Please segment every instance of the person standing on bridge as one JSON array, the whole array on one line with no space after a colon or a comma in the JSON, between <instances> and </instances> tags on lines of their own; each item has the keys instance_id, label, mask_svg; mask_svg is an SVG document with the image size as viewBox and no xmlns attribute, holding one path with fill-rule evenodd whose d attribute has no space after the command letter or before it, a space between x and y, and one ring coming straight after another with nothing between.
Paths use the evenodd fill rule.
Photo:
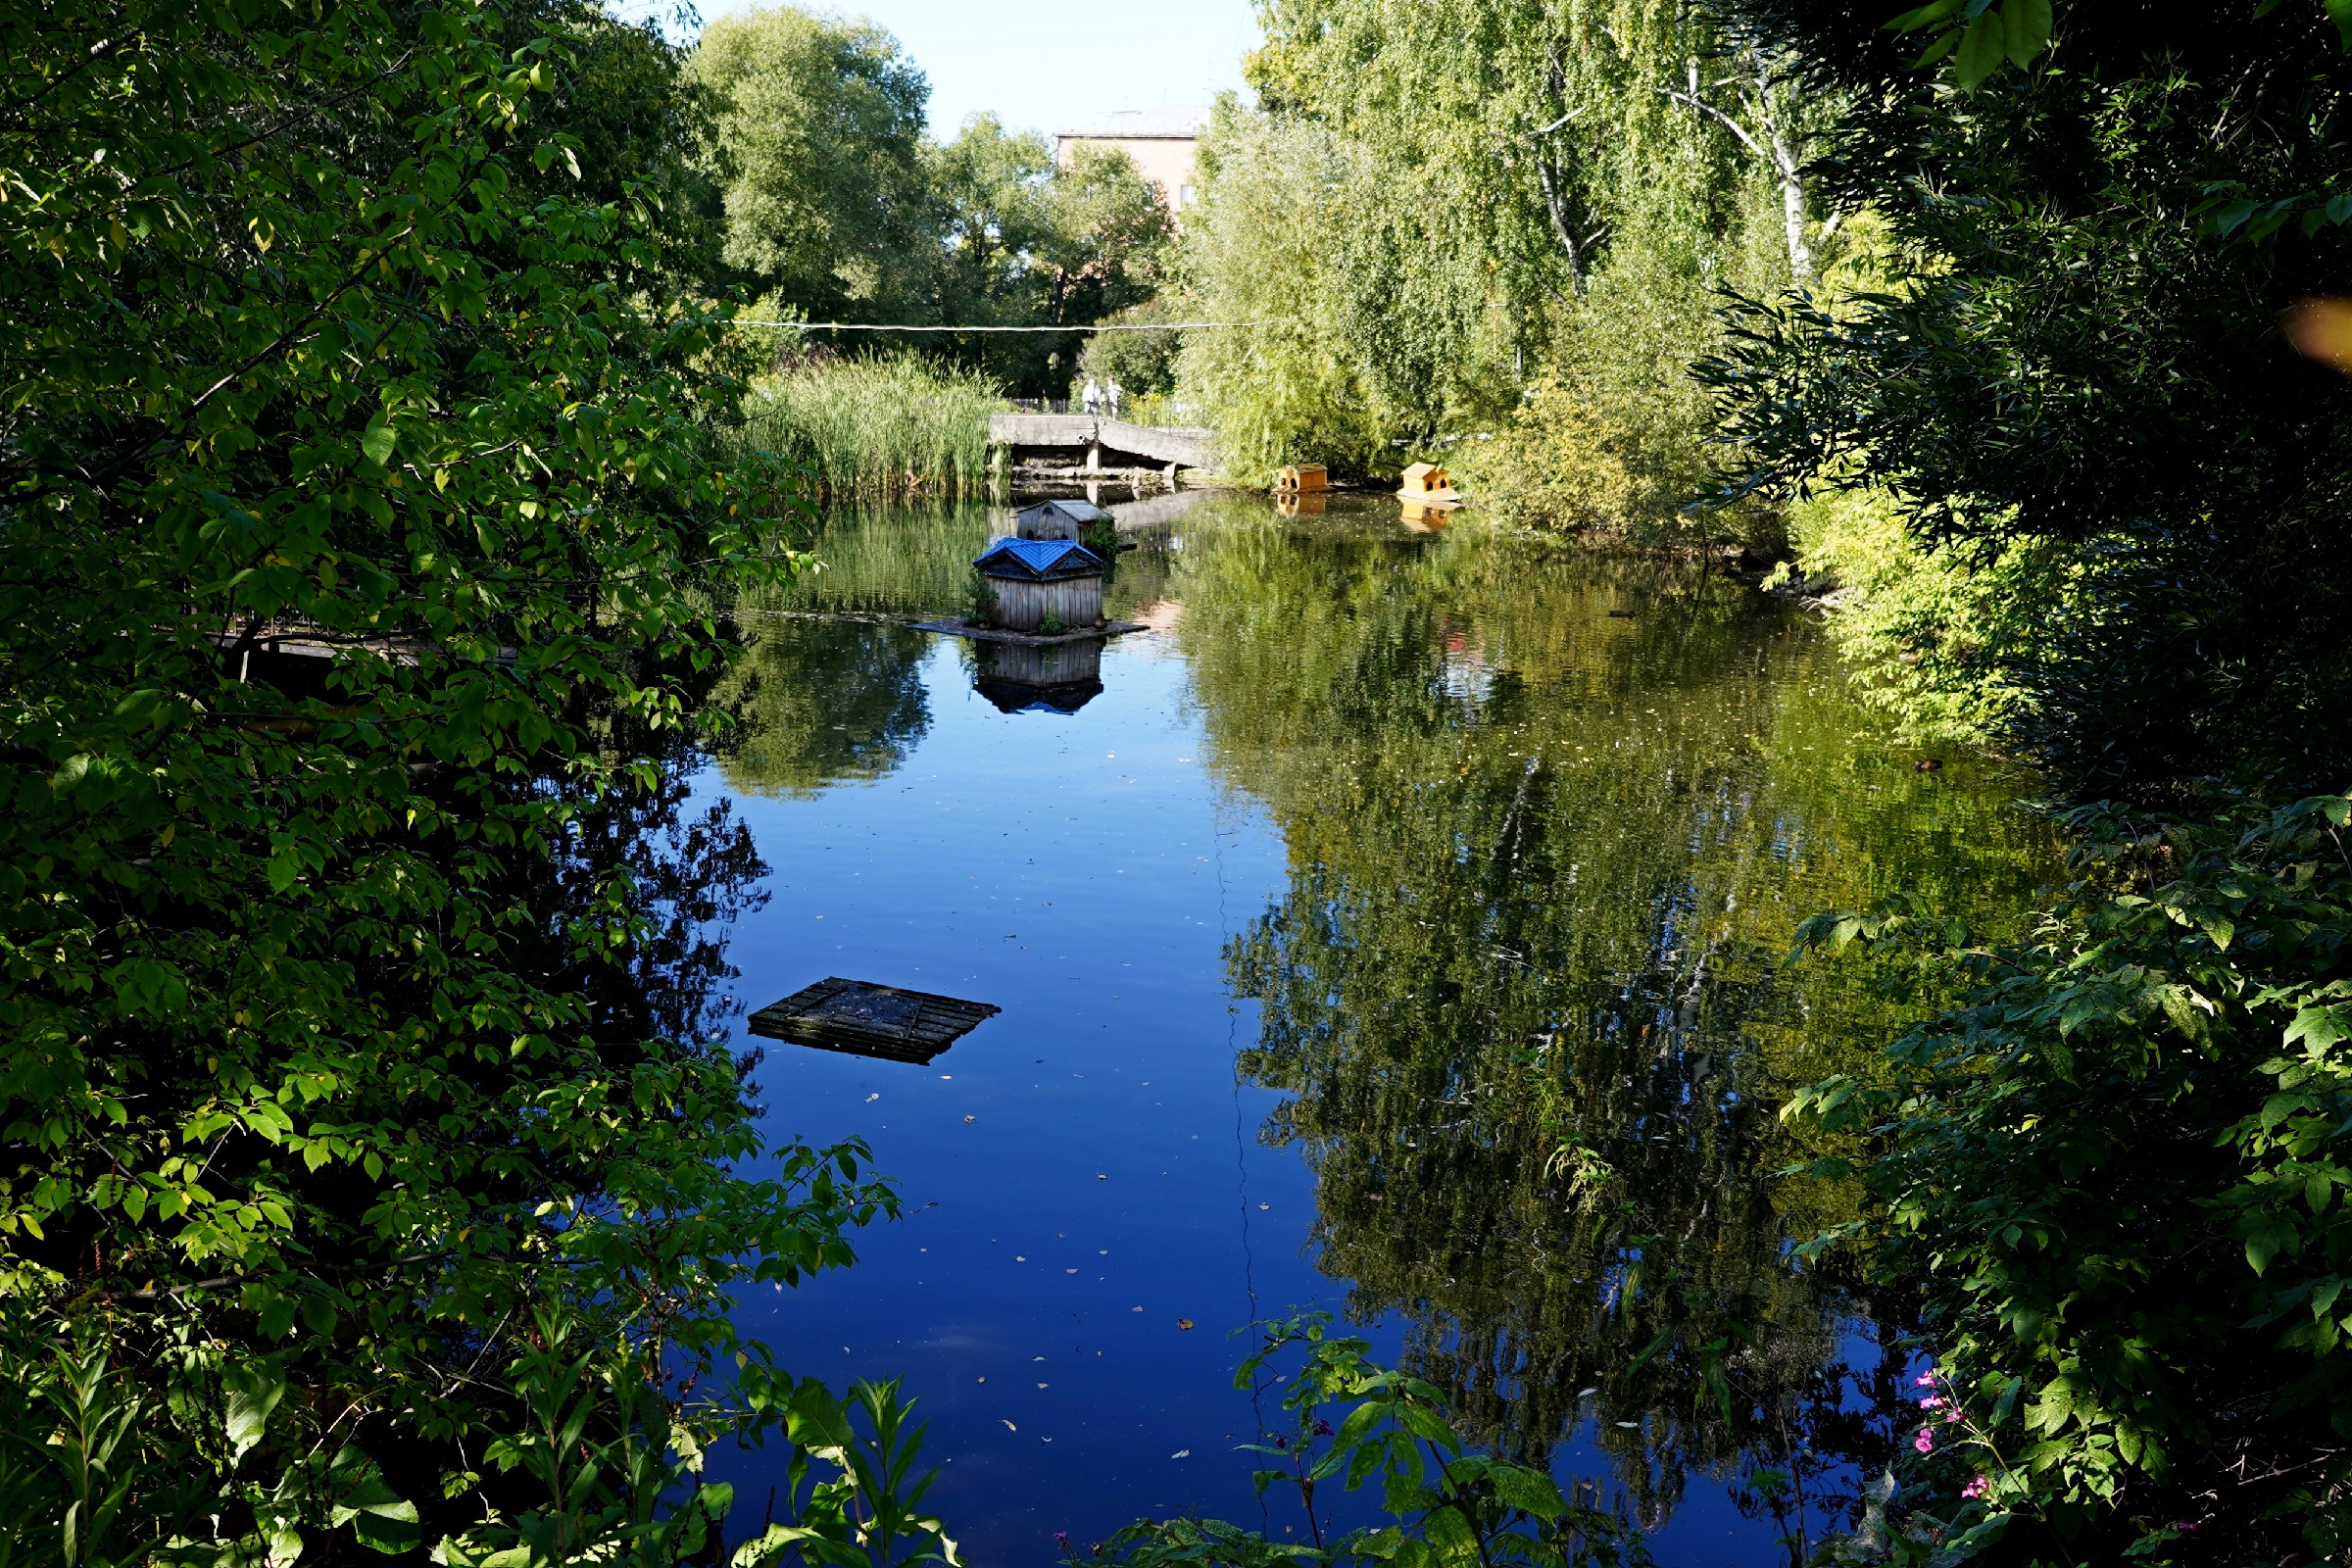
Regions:
<instances>
[{"instance_id":1,"label":"person standing on bridge","mask_svg":"<svg viewBox=\"0 0 2352 1568\"><path fill-rule=\"evenodd\" d=\"M1123 389L1113 378L1108 380L1103 390L1103 396L1108 417L1115 420L1121 418L1121 408Z\"/></svg>"},{"instance_id":2,"label":"person standing on bridge","mask_svg":"<svg viewBox=\"0 0 2352 1568\"><path fill-rule=\"evenodd\" d=\"M1090 416L1097 416L1101 414L1102 402L1102 389L1091 373L1082 391L1082 402L1084 413Z\"/></svg>"}]
</instances>

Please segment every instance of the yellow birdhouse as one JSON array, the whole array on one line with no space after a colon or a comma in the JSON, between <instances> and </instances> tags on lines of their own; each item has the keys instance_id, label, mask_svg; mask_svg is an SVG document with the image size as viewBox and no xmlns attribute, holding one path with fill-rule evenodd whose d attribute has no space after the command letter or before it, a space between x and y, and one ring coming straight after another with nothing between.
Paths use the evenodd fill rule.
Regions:
<instances>
[{"instance_id":1,"label":"yellow birdhouse","mask_svg":"<svg viewBox=\"0 0 2352 1568\"><path fill-rule=\"evenodd\" d=\"M1423 502L1447 502L1460 500L1459 493L1450 486L1449 476L1444 468L1432 464L1423 463L1410 466L1403 472L1399 496Z\"/></svg>"},{"instance_id":2,"label":"yellow birdhouse","mask_svg":"<svg viewBox=\"0 0 2352 1568\"><path fill-rule=\"evenodd\" d=\"M1277 493L1300 494L1322 492L1329 488L1326 468L1322 465L1302 464L1282 468L1277 476L1275 487Z\"/></svg>"}]
</instances>

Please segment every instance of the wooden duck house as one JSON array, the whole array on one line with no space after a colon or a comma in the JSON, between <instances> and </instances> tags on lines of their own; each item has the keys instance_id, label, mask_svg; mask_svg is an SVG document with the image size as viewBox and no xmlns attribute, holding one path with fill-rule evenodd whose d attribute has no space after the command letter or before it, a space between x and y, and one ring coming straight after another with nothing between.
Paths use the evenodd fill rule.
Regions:
<instances>
[{"instance_id":1,"label":"wooden duck house","mask_svg":"<svg viewBox=\"0 0 2352 1568\"><path fill-rule=\"evenodd\" d=\"M1278 494L1306 494L1323 492L1329 489L1327 470L1322 465L1301 464L1283 467L1277 475L1275 489Z\"/></svg>"},{"instance_id":2,"label":"wooden duck house","mask_svg":"<svg viewBox=\"0 0 2352 1568\"><path fill-rule=\"evenodd\" d=\"M1025 540L1061 540L1082 541L1087 527L1113 523L1109 513L1087 502L1075 500L1052 500L1020 510L1015 515L1014 535Z\"/></svg>"},{"instance_id":3,"label":"wooden duck house","mask_svg":"<svg viewBox=\"0 0 2352 1568\"><path fill-rule=\"evenodd\" d=\"M1424 503L1460 501L1459 493L1452 487L1446 470L1433 464L1421 463L1410 466L1403 472L1399 497Z\"/></svg>"},{"instance_id":4,"label":"wooden duck house","mask_svg":"<svg viewBox=\"0 0 2352 1568\"><path fill-rule=\"evenodd\" d=\"M995 541L974 563L975 569L989 582L997 601L994 623L1011 631L1039 633L1050 619L1067 632L1091 627L1102 617L1104 563L1074 540L1037 540L1006 538Z\"/></svg>"}]
</instances>

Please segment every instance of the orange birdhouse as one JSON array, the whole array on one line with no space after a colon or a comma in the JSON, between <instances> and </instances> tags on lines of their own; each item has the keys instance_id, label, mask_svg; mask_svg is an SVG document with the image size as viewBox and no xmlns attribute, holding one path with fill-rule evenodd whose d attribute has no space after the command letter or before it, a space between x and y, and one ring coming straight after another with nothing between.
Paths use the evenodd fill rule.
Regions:
<instances>
[{"instance_id":1,"label":"orange birdhouse","mask_svg":"<svg viewBox=\"0 0 2352 1568\"><path fill-rule=\"evenodd\" d=\"M1322 465L1300 464L1282 468L1278 473L1274 487L1277 493L1299 494L1323 492L1329 488L1326 468Z\"/></svg>"},{"instance_id":2,"label":"orange birdhouse","mask_svg":"<svg viewBox=\"0 0 2352 1568\"><path fill-rule=\"evenodd\" d=\"M1444 468L1432 464L1422 463L1410 466L1403 472L1399 497L1424 502L1451 502L1460 500L1458 492L1450 486L1449 476Z\"/></svg>"}]
</instances>

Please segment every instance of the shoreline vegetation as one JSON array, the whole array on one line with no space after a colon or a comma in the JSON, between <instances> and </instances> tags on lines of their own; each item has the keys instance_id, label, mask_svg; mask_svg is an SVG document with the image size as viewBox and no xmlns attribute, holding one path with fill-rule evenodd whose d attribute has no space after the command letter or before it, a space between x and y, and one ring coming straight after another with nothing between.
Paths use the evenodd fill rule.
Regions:
<instances>
[{"instance_id":1,"label":"shoreline vegetation","mask_svg":"<svg viewBox=\"0 0 2352 1568\"><path fill-rule=\"evenodd\" d=\"M1472 496L1511 525L1634 550L1731 551L1856 595L1831 624L1864 690L1905 733L2030 758L2074 846L2076 880L2029 939L1986 946L1915 897L1819 916L1798 956L1867 950L1904 1018L1870 1066L1794 1096L1789 1125L1851 1152L1792 1174L1869 1196L1804 1257L1924 1301L1917 1428L1862 1511L1814 1564L2344 1563L2352 1515L2352 592L2339 547L2352 439L2352 16L2335 0L2121 10L2066 0L1656 7L1632 0L1263 0L1250 106L1216 105L1182 229L1129 162L977 118L932 137L921 70L881 27L780 6L713 20L691 49L584 1L57 0L11 23L23 110L0 125L8 425L0 450L0 1555L45 1568L351 1561L362 1550L489 1568L582 1562L889 1565L953 1554L951 1523L920 1514L900 1391L797 1381L726 1315L735 1292L841 1267L901 1200L859 1145L772 1136L710 999L729 972L713 915L757 906L762 864L727 807L694 804L695 717L750 677L710 606L784 594L806 501L879 492L958 497L986 482L986 412L1102 373L1218 432L1228 476L1252 483L1298 460L1361 477L1441 448ZM1315 1459L1279 1445L1275 1481L1387 1481L1404 1523L1345 1550L1408 1565L1638 1563L1642 1543L1530 1473L1453 1445L1439 1393L1301 1320L1271 1332L1311 1363L1290 1396ZM774 1436L793 1482L755 1541L695 1472L710 1442ZM1297 1561L1258 1532L1147 1521L1102 1548L1135 1565ZM853 355L732 318L1072 328ZM1642 1358L1709 1368L1693 1401L1733 1409L1737 1356L1666 1335ZM1107 319L1263 323L1087 343ZM761 788L808 788L786 760L749 759Z\"/></svg>"},{"instance_id":2,"label":"shoreline vegetation","mask_svg":"<svg viewBox=\"0 0 2352 1568\"><path fill-rule=\"evenodd\" d=\"M870 358L802 357L771 372L753 376L742 406L742 423L725 436L738 451L770 454L796 469L807 492L824 499L932 497L954 499L985 491L989 484L988 417L1008 405L985 373L907 354Z\"/></svg>"}]
</instances>

